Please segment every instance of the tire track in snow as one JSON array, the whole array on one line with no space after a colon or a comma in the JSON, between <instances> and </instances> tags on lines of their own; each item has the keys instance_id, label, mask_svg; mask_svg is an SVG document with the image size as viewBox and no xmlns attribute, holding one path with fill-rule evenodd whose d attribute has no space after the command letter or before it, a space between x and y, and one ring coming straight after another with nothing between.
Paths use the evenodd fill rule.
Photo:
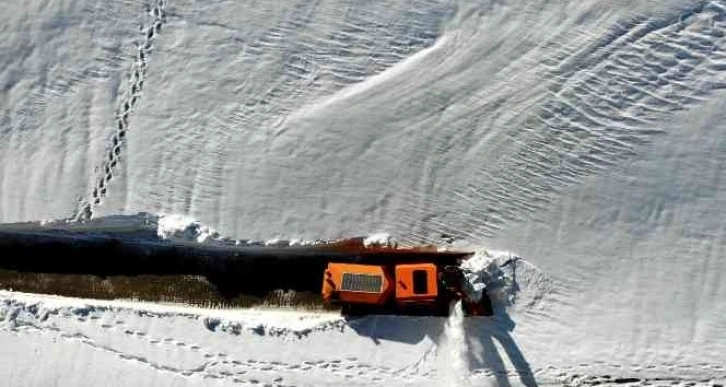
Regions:
<instances>
[{"instance_id":1,"label":"tire track in snow","mask_svg":"<svg viewBox=\"0 0 726 387\"><path fill-rule=\"evenodd\" d=\"M650 142L654 136L665 134L660 125L672 114L708 100L717 91L726 89L726 4L720 1L710 1L668 17L640 18L629 23L613 27L611 34L578 52L555 56L543 64L548 65L547 76L552 80L546 95L534 108L533 112L512 124L522 128L509 136L515 152L501 159L498 165L483 169L467 184L454 190L452 196L457 201L472 203L471 213L463 214L480 235L491 236L509 222L525 221L532 213L545 209L560 190L587 177L602 171L635 153L638 147ZM457 234L461 230L445 229L441 232Z\"/></svg>"},{"instance_id":2,"label":"tire track in snow","mask_svg":"<svg viewBox=\"0 0 726 387\"><path fill-rule=\"evenodd\" d=\"M148 66L149 57L153 49L154 40L166 22L166 0L157 0L155 4L150 5L148 11L152 18L147 28L141 27L142 40L138 48L136 57L131 69L131 73L128 80L127 88L119 103L116 120L116 128L110 140L102 162L99 168L100 174L89 197L81 202L78 211L73 217L77 220L87 220L93 217L94 207L100 205L108 190L108 185L114 177L117 169L121 161L122 153L125 148L129 129L129 117L132 111L136 108L141 97Z\"/></svg>"}]
</instances>

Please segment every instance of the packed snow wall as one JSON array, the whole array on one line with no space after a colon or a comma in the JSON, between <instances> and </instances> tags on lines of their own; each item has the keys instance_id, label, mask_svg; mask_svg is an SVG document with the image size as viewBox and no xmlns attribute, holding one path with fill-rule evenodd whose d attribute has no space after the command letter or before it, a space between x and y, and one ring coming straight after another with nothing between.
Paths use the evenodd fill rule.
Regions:
<instances>
[{"instance_id":1,"label":"packed snow wall","mask_svg":"<svg viewBox=\"0 0 726 387\"><path fill-rule=\"evenodd\" d=\"M726 76L726 4L722 1L539 1L427 2L212 2L208 1L9 3L0 18L0 212L0 222L63 218L86 213L96 216L144 211L191 215L232 238L332 238L386 231L402 241L436 241L442 233L479 245L518 252L556 282L550 297L518 311L516 338L531 364L583 364L604 373L694 374L697 380L721 372L726 351L725 261L726 249L726 131L724 115Z\"/></svg>"}]
</instances>

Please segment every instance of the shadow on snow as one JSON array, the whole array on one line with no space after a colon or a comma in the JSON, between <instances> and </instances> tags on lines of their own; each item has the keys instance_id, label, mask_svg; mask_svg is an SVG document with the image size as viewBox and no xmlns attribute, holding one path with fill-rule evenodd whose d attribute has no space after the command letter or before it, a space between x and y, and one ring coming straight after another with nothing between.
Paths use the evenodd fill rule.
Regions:
<instances>
[{"instance_id":1,"label":"shadow on snow","mask_svg":"<svg viewBox=\"0 0 726 387\"><path fill-rule=\"evenodd\" d=\"M504 302L493 299L494 315L489 317L466 317L464 323L469 371L474 374L496 379L497 386L511 386L514 378L519 378L518 383L530 387L537 386L532 370L523 353L512 335L516 325L507 312ZM382 341L392 341L416 345L427 337L440 347L445 341L447 318L439 317L420 317L381 315L353 318L349 320L348 326L360 335L368 337L378 345ZM520 289L515 277L512 289Z\"/></svg>"}]
</instances>

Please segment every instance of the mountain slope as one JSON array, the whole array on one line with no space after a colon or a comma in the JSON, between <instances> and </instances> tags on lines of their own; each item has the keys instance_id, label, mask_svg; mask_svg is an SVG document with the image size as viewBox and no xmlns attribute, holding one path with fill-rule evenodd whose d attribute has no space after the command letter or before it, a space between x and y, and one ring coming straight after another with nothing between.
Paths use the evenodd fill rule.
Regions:
<instances>
[{"instance_id":1,"label":"mountain slope","mask_svg":"<svg viewBox=\"0 0 726 387\"><path fill-rule=\"evenodd\" d=\"M387 231L401 241L441 242L441 233L457 236L460 243L516 251L553 281L551 296L510 313L517 327L511 335L520 354L533 369L553 368L565 374L710 380L723 374L726 330L724 271L726 248L726 116L726 3L722 1L488 1L320 2L134 1L113 3L88 1L58 3L9 2L0 22L4 38L0 52L0 221L8 222L147 211L191 215L231 238L333 238ZM468 345L473 357L506 349L482 340Z\"/></svg>"}]
</instances>

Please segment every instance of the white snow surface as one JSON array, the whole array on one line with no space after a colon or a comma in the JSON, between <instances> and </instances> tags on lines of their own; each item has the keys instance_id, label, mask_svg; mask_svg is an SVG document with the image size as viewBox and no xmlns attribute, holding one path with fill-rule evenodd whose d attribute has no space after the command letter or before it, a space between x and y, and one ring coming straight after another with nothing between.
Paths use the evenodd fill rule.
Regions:
<instances>
[{"instance_id":1,"label":"white snow surface","mask_svg":"<svg viewBox=\"0 0 726 387\"><path fill-rule=\"evenodd\" d=\"M448 354L448 362L444 375L446 375L446 385L453 387L466 386L470 385L467 377L469 373L470 369L468 362L468 345L466 341L466 332L464 324L465 320L462 301L460 300L453 303L450 308L450 315L445 328L444 338L446 339L442 346Z\"/></svg>"},{"instance_id":2,"label":"white snow surface","mask_svg":"<svg viewBox=\"0 0 726 387\"><path fill-rule=\"evenodd\" d=\"M604 376L716 383L726 375L726 5L723 0L345 1L77 1L55 2L9 0L0 19L0 223L69 218L87 203L94 217L142 212L183 215L236 240L335 239L384 231L402 242L439 242L443 233L462 243L514 251L528 261L516 260L518 292L512 305L491 320L466 319L470 377L474 383L517 384L547 383L608 382ZM208 330L198 318L140 315L136 309L105 309L96 319L65 311L42 318L27 300L5 292L4 319L31 323L9 323L0 330L1 379L16 385L212 385L265 383L283 385L441 385L445 361L433 351L444 327L435 319L380 317L366 319L358 329L315 331L301 340Z\"/></svg>"},{"instance_id":3,"label":"white snow surface","mask_svg":"<svg viewBox=\"0 0 726 387\"><path fill-rule=\"evenodd\" d=\"M516 265L517 256L509 252L491 252L482 249L475 252L473 256L462 263L461 268L463 269L467 287L465 289L469 299L476 302L480 301L484 292L490 290L494 291L497 286L506 282L513 283L512 278L505 280L502 269L505 265Z\"/></svg>"},{"instance_id":4,"label":"white snow surface","mask_svg":"<svg viewBox=\"0 0 726 387\"><path fill-rule=\"evenodd\" d=\"M392 242L390 234L386 233L374 233L364 238L363 243L364 247L379 246L391 246Z\"/></svg>"},{"instance_id":5,"label":"white snow surface","mask_svg":"<svg viewBox=\"0 0 726 387\"><path fill-rule=\"evenodd\" d=\"M167 239L178 238L184 240L192 240L200 243L204 243L214 239L218 239L221 237L219 233L202 224L197 220L185 215L173 215L159 215L157 221L158 225L157 230L158 237L162 239Z\"/></svg>"},{"instance_id":6,"label":"white snow surface","mask_svg":"<svg viewBox=\"0 0 726 387\"><path fill-rule=\"evenodd\" d=\"M451 322L443 318L375 316L347 322L336 314L277 310L215 310L124 301L106 301L75 299L0 291L0 336L5 344L0 351L3 380L18 381L27 385L75 385L79 382L94 385L114 376L111 383L151 385L339 385L438 385L450 383L452 376L461 380L487 380L487 369L481 369L477 377L462 373L451 374L448 364L454 359L462 365L467 361L465 329L473 329L474 325L465 327L460 305ZM33 366L22 359L27 350L35 353L36 368L40 364L49 365L30 373ZM74 367L94 372L74 372ZM56 358L60 352L68 355Z\"/></svg>"}]
</instances>

